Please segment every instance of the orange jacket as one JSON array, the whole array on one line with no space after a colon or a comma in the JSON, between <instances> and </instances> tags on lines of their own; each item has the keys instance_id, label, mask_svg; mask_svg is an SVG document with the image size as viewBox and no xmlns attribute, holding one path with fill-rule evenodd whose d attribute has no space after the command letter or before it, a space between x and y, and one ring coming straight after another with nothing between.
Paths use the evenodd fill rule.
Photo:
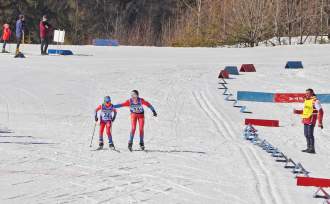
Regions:
<instances>
[{"instance_id":1,"label":"orange jacket","mask_svg":"<svg viewBox=\"0 0 330 204\"><path fill-rule=\"evenodd\" d=\"M5 26L3 26L3 31L2 40L4 41L8 41L9 40L11 35L11 31L9 27Z\"/></svg>"}]
</instances>

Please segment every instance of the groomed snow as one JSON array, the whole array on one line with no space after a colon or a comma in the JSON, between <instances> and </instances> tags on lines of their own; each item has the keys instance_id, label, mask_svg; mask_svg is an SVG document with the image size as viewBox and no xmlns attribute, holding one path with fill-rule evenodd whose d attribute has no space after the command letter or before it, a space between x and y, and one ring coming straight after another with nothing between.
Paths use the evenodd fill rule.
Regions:
<instances>
[{"instance_id":1,"label":"groomed snow","mask_svg":"<svg viewBox=\"0 0 330 204\"><path fill-rule=\"evenodd\" d=\"M268 48L247 48L243 49L225 48L212 49L204 48L99 47L87 46L66 46L78 56L40 56L38 45L23 45L23 51L28 57L24 59L14 59L12 54L0 54L0 60L0 203L183 203L266 204L297 203L301 204L322 203L322 199L311 198L316 188L297 187L293 174L259 148L242 139L243 122L245 117L281 120L281 128L258 128L260 135L298 162L302 163L312 176L330 178L330 133L329 120L330 106L325 104L324 130L316 130L316 155L304 154L300 150L306 147L299 117L292 115L292 109L303 105L292 104L242 103L253 111L253 115L244 115L229 102L224 101L217 77L221 67L228 65L239 65L243 63L255 63L257 73L245 73L228 80L230 91L234 93L238 90L277 92L302 92L311 86L318 93L330 93L330 45L289 46ZM146 109L145 143L149 152L136 151L132 153L127 150L127 143L130 127L128 109L119 109L118 117L112 128L115 145L121 152L105 151L93 151L89 146L94 123L93 111L105 95L111 95L114 104L128 99L131 89L138 89L143 97L154 105L160 117L153 118L150 111ZM287 60L303 60L304 70L285 70L284 66ZM97 148L97 133L92 147ZM138 148L137 136L134 148Z\"/></svg>"}]
</instances>

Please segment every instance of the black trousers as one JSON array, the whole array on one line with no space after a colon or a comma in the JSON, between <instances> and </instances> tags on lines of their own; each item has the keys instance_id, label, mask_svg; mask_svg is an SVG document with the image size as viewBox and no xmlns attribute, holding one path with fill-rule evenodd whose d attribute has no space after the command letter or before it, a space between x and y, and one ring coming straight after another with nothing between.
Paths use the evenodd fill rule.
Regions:
<instances>
[{"instance_id":1,"label":"black trousers","mask_svg":"<svg viewBox=\"0 0 330 204\"><path fill-rule=\"evenodd\" d=\"M309 148L313 147L311 148L314 148L315 139L314 138L314 131L315 125L309 125L305 124L304 127L304 134L306 138L307 143L307 147Z\"/></svg>"},{"instance_id":2,"label":"black trousers","mask_svg":"<svg viewBox=\"0 0 330 204\"><path fill-rule=\"evenodd\" d=\"M3 42L3 49L5 49L7 42L5 39Z\"/></svg>"},{"instance_id":3,"label":"black trousers","mask_svg":"<svg viewBox=\"0 0 330 204\"><path fill-rule=\"evenodd\" d=\"M41 41L41 53L47 53L47 49L48 49L49 42L48 38L42 38Z\"/></svg>"},{"instance_id":4,"label":"black trousers","mask_svg":"<svg viewBox=\"0 0 330 204\"><path fill-rule=\"evenodd\" d=\"M22 42L22 37L17 37L16 40L17 44L16 49L19 49L20 45Z\"/></svg>"}]
</instances>

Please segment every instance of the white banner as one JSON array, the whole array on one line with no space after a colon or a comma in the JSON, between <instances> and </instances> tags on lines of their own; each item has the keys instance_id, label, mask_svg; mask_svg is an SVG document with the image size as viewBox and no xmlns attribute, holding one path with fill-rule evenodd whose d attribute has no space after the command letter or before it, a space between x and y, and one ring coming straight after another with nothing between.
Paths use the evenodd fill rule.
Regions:
<instances>
[{"instance_id":1,"label":"white banner","mask_svg":"<svg viewBox=\"0 0 330 204\"><path fill-rule=\"evenodd\" d=\"M63 43L64 43L65 35L65 31L63 30L64 31L59 30L55 30L54 33L54 42Z\"/></svg>"}]
</instances>

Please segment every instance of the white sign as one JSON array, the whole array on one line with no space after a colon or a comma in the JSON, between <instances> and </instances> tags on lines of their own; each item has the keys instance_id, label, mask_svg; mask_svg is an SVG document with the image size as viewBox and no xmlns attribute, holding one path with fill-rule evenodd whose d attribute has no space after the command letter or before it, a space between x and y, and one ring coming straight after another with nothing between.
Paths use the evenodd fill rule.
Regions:
<instances>
[{"instance_id":1,"label":"white sign","mask_svg":"<svg viewBox=\"0 0 330 204\"><path fill-rule=\"evenodd\" d=\"M65 31L63 30L64 31L59 30L55 30L54 33L54 42L60 43L64 43L65 35Z\"/></svg>"}]
</instances>

